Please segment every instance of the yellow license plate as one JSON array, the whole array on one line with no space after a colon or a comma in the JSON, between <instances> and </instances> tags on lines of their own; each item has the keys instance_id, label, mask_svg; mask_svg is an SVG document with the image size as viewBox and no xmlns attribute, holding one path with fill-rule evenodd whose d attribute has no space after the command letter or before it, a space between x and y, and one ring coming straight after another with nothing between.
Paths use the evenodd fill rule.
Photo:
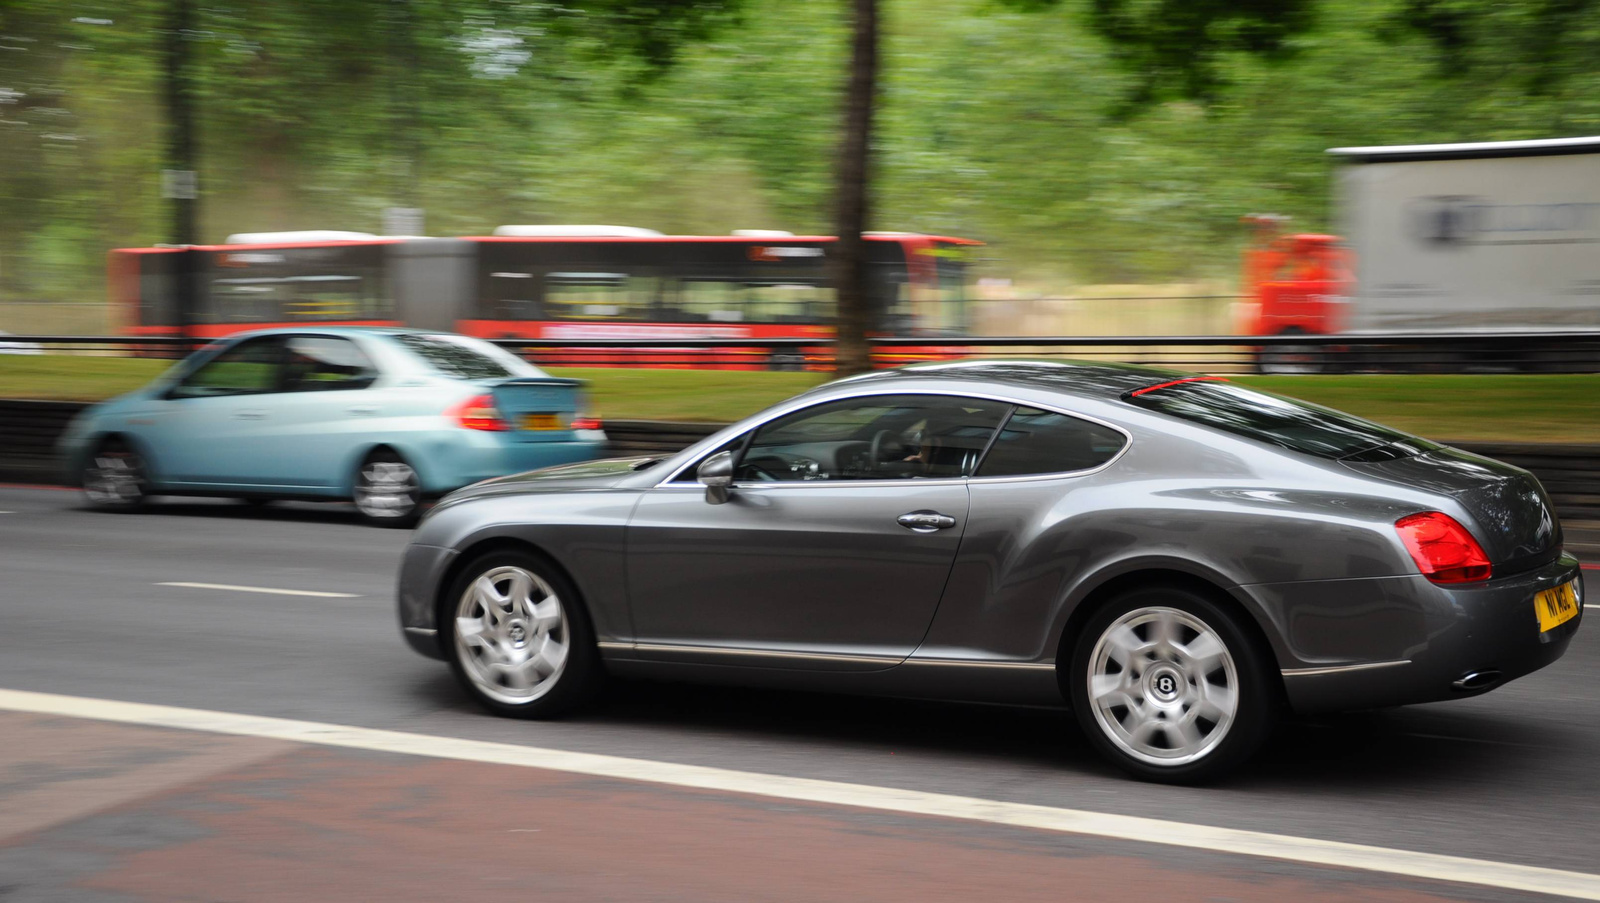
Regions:
<instances>
[{"instance_id":1,"label":"yellow license plate","mask_svg":"<svg viewBox=\"0 0 1600 903\"><path fill-rule=\"evenodd\" d=\"M1577 615L1579 608L1575 586L1575 582L1570 581L1560 586L1539 592L1535 597L1535 608L1539 621L1541 633L1552 629L1564 623Z\"/></svg>"},{"instance_id":2,"label":"yellow license plate","mask_svg":"<svg viewBox=\"0 0 1600 903\"><path fill-rule=\"evenodd\" d=\"M522 430L558 430L562 428L558 415L554 413L528 413L521 416L521 426Z\"/></svg>"}]
</instances>

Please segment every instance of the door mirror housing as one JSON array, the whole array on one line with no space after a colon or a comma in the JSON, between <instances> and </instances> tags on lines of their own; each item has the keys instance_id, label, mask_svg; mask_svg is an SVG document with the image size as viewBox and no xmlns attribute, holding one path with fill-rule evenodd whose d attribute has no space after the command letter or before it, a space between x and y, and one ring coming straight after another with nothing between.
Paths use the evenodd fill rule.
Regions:
<instances>
[{"instance_id":1,"label":"door mirror housing","mask_svg":"<svg viewBox=\"0 0 1600 903\"><path fill-rule=\"evenodd\" d=\"M721 504L728 501L733 480L733 455L731 451L722 451L708 457L701 462L696 472L697 479L706 486L706 501L710 504Z\"/></svg>"}]
</instances>

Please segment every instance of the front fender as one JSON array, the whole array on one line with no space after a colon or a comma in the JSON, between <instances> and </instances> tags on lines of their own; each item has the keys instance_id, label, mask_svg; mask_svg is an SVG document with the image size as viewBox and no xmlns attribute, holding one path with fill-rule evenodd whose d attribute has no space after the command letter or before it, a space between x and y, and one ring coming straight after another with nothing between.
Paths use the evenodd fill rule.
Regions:
<instances>
[{"instance_id":1,"label":"front fender","mask_svg":"<svg viewBox=\"0 0 1600 903\"><path fill-rule=\"evenodd\" d=\"M583 597L600 642L630 640L633 634L625 582L626 524L639 495L637 490L531 493L465 499L427 516L413 534L413 544L449 549L452 561L451 568L440 568L426 594L436 600L445 583L454 577L454 568L489 547L517 544L537 551L563 570Z\"/></svg>"}]
</instances>

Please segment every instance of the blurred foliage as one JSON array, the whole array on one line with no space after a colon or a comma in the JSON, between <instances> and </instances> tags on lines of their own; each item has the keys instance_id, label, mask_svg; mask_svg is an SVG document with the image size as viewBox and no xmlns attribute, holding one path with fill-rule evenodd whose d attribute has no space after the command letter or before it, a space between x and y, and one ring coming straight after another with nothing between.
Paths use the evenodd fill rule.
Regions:
<instances>
[{"instance_id":1,"label":"blurred foliage","mask_svg":"<svg viewBox=\"0 0 1600 903\"><path fill-rule=\"evenodd\" d=\"M1236 17L1237 4L1172 0L884 0L884 82L879 121L875 227L961 234L990 241L993 270L1052 284L1231 278L1243 236L1238 216L1259 210L1292 214L1300 228L1330 228L1330 146L1549 137L1600 133L1597 0L1317 0L1314 17L1299 0L1251 0L1260 15ZM842 2L562 0L209 0L196 14L203 238L214 242L235 231L322 228L380 231L384 207L423 206L430 235L479 234L509 222L619 222L678 232L722 233L737 227L826 231L848 25ZM105 250L165 241L168 218L158 192L162 142L160 0L0 0L0 299L86 300L102 296ZM1184 74L1186 54L1204 64L1197 75Z\"/></svg>"},{"instance_id":2,"label":"blurred foliage","mask_svg":"<svg viewBox=\"0 0 1600 903\"><path fill-rule=\"evenodd\" d=\"M1172 94L1190 100L1213 100L1223 81L1217 65L1218 57L1231 51L1274 56L1285 55L1290 37L1309 28L1313 19L1313 0L1089 0L1087 21L1095 32L1109 43L1113 57L1136 78L1125 112L1132 113L1147 104ZM1061 0L1008 0L1021 9L1043 9L1056 6Z\"/></svg>"}]
</instances>

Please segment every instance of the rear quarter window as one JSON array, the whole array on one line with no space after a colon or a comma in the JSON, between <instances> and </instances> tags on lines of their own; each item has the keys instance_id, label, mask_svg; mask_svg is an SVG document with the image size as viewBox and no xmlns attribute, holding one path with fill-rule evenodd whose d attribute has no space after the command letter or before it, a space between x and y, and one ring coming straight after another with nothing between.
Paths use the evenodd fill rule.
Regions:
<instances>
[{"instance_id":1,"label":"rear quarter window","mask_svg":"<svg viewBox=\"0 0 1600 903\"><path fill-rule=\"evenodd\" d=\"M1012 414L993 442L976 473L977 477L1013 476L1072 472L1095 468L1115 457L1127 440L1121 433L1108 427L1059 413L1019 406Z\"/></svg>"},{"instance_id":2,"label":"rear quarter window","mask_svg":"<svg viewBox=\"0 0 1600 903\"><path fill-rule=\"evenodd\" d=\"M1411 456L1440 446L1420 438L1334 410L1218 380L1206 379L1169 383L1132 391L1124 398L1134 405L1297 452L1334 460Z\"/></svg>"}]
</instances>

